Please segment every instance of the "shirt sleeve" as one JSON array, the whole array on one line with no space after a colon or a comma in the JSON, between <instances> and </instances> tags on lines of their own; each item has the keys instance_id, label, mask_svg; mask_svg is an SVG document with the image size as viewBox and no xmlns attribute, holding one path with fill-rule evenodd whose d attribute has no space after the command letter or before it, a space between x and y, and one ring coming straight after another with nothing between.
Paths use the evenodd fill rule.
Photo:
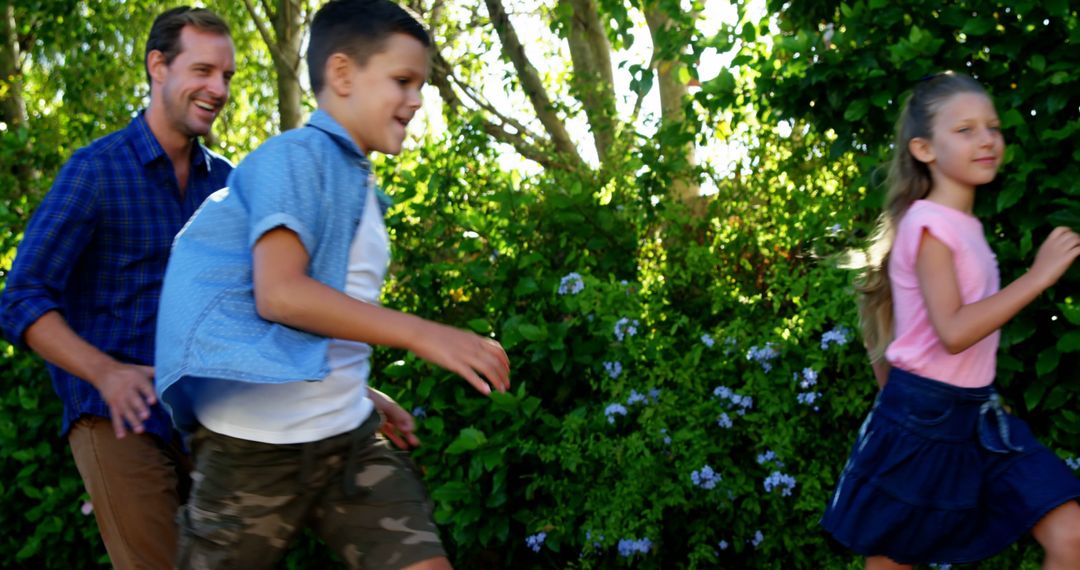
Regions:
<instances>
[{"instance_id":1,"label":"shirt sleeve","mask_svg":"<svg viewBox=\"0 0 1080 570\"><path fill-rule=\"evenodd\" d=\"M959 232L954 225L946 216L927 208L912 208L904 217L901 222L894 245L894 250L898 252L903 260L905 265L914 268L915 262L924 233L927 232L943 243L955 256L960 253L963 247L963 242Z\"/></svg>"},{"instance_id":2,"label":"shirt sleeve","mask_svg":"<svg viewBox=\"0 0 1080 570\"><path fill-rule=\"evenodd\" d=\"M61 169L51 189L46 195L32 217L26 229L0 299L0 327L8 340L14 344L24 346L23 336L27 328L50 310L62 310L61 298L72 270L92 238L95 230L97 191L92 160L77 153Z\"/></svg>"},{"instance_id":3,"label":"shirt sleeve","mask_svg":"<svg viewBox=\"0 0 1080 570\"><path fill-rule=\"evenodd\" d=\"M318 160L310 148L298 141L286 141L282 140L265 145L259 152L249 157L235 170L233 184L248 203L250 215L249 247L253 247L259 238L267 232L278 227L285 227L297 234L310 256L317 247L317 228L321 227L324 195Z\"/></svg>"}]
</instances>

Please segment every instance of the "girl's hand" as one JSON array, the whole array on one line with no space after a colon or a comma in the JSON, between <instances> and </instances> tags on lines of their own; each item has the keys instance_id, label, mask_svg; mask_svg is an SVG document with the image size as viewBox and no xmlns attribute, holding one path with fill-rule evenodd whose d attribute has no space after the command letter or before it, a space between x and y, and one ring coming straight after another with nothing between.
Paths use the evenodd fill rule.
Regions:
<instances>
[{"instance_id":1,"label":"girl's hand","mask_svg":"<svg viewBox=\"0 0 1080 570\"><path fill-rule=\"evenodd\" d=\"M1066 227L1057 227L1050 234L1038 251L1030 272L1047 288L1054 285L1080 254L1080 235Z\"/></svg>"}]
</instances>

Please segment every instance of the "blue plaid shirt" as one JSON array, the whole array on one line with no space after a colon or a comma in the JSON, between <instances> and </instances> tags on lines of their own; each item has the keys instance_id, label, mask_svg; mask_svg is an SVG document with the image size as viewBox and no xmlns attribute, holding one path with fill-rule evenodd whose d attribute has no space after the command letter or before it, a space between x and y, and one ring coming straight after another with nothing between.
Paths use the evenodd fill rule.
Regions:
<instances>
[{"instance_id":1,"label":"blue plaid shirt","mask_svg":"<svg viewBox=\"0 0 1080 570\"><path fill-rule=\"evenodd\" d=\"M60 172L29 223L0 300L0 327L11 342L22 346L25 330L48 311L58 310L77 334L100 350L125 363L152 365L157 312L163 277L174 236L207 196L225 185L232 164L199 144L194 146L187 190L181 198L172 164L140 112L126 128L106 136L75 152ZM63 435L82 414L110 417L109 408L93 385L49 364L54 388L64 403ZM172 435L171 419L158 403L145 427L147 431L168 441Z\"/></svg>"}]
</instances>

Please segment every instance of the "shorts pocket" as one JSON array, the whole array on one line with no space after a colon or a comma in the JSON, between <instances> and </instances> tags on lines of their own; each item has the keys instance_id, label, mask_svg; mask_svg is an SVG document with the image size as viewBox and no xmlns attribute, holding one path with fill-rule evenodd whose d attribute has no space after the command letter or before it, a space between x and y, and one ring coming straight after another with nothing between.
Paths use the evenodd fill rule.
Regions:
<instances>
[{"instance_id":1,"label":"shorts pocket","mask_svg":"<svg viewBox=\"0 0 1080 570\"><path fill-rule=\"evenodd\" d=\"M239 544L243 530L243 522L238 518L213 512L188 504L179 509L177 519L180 532L177 562L177 568L224 568L229 566Z\"/></svg>"}]
</instances>

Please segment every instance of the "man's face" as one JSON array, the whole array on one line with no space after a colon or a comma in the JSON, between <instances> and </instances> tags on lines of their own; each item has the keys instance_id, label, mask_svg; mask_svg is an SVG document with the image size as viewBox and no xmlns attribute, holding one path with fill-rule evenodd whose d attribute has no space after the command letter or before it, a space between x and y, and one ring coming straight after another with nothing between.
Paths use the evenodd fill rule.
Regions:
<instances>
[{"instance_id":1,"label":"man's face","mask_svg":"<svg viewBox=\"0 0 1080 570\"><path fill-rule=\"evenodd\" d=\"M180 33L181 52L165 68L160 86L160 101L163 105L169 128L186 137L204 136L210 132L213 123L229 96L229 86L235 71L234 47L229 36L200 30L191 26L185 26Z\"/></svg>"}]
</instances>

